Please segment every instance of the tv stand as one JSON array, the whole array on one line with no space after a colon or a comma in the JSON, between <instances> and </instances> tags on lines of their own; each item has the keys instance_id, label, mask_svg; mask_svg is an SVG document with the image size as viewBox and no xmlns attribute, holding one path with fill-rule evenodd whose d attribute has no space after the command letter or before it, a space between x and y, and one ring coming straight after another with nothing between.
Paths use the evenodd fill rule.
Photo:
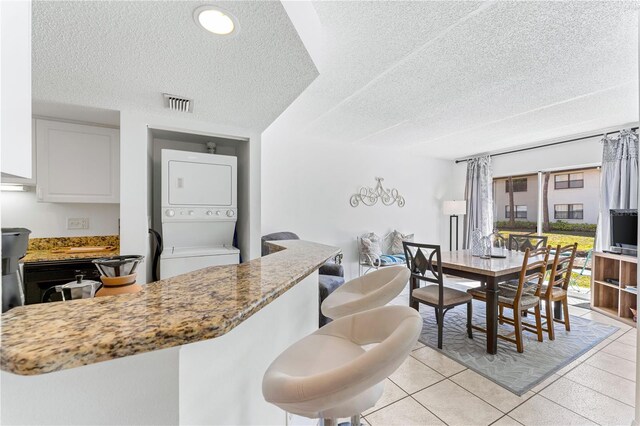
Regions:
<instances>
[{"instance_id":1,"label":"tv stand","mask_svg":"<svg viewBox=\"0 0 640 426\"><path fill-rule=\"evenodd\" d=\"M591 287L591 306L593 310L626 323L632 326L636 326L631 308L637 309L637 293L629 288L637 286L637 257L628 255L603 252L594 252ZM614 284L617 280L618 285Z\"/></svg>"},{"instance_id":2,"label":"tv stand","mask_svg":"<svg viewBox=\"0 0 640 426\"><path fill-rule=\"evenodd\" d=\"M608 250L603 250L604 253L619 255L632 256L637 257L638 253L637 249L628 248L612 247Z\"/></svg>"}]
</instances>

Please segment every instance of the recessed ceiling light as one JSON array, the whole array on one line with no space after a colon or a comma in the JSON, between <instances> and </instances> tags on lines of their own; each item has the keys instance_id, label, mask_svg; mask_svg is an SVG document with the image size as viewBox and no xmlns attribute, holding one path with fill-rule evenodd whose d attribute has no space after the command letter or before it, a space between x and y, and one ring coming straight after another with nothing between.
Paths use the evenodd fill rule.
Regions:
<instances>
[{"instance_id":1,"label":"recessed ceiling light","mask_svg":"<svg viewBox=\"0 0 640 426\"><path fill-rule=\"evenodd\" d=\"M229 35L237 33L239 29L239 26L236 18L228 12L213 6L201 6L194 11L194 18L197 24L206 30L217 35Z\"/></svg>"}]
</instances>

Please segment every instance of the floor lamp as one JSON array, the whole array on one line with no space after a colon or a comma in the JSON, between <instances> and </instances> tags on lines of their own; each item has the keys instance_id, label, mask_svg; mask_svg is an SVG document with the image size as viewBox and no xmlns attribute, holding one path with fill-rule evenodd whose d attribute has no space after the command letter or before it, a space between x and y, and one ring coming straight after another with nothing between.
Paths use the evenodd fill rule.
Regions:
<instances>
[{"instance_id":1,"label":"floor lamp","mask_svg":"<svg viewBox=\"0 0 640 426\"><path fill-rule=\"evenodd\" d=\"M444 201L443 206L443 210L444 214L450 216L450 251L454 250L453 249L453 221L455 217L455 242L456 250L458 250L458 243L459 215L463 215L466 214L466 200L452 200L450 201Z\"/></svg>"}]
</instances>

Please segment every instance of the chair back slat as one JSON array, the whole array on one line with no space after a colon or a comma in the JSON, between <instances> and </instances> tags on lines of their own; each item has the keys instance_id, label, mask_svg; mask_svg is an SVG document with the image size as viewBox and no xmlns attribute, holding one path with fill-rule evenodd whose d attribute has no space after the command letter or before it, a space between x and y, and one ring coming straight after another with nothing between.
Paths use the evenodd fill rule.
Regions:
<instances>
[{"instance_id":1,"label":"chair back slat","mask_svg":"<svg viewBox=\"0 0 640 426\"><path fill-rule=\"evenodd\" d=\"M535 250L546 247L548 239L548 236L529 235L513 234L509 234L508 250L514 250L524 252L526 249Z\"/></svg>"},{"instance_id":2,"label":"chair back slat","mask_svg":"<svg viewBox=\"0 0 640 426\"><path fill-rule=\"evenodd\" d=\"M528 248L525 251L522 267L519 277L514 303L518 305L524 290L524 286L525 282L536 282L536 293L539 293L541 287L545 277L549 258L550 247L542 247L533 250ZM537 260L530 261L535 258Z\"/></svg>"},{"instance_id":3,"label":"chair back slat","mask_svg":"<svg viewBox=\"0 0 640 426\"><path fill-rule=\"evenodd\" d=\"M573 243L575 244L564 246L558 245L555 250L555 254L553 263L546 290L542 297L549 298L553 291L553 287L559 287L566 291L568 288L570 281L577 250L578 243Z\"/></svg>"},{"instance_id":4,"label":"chair back slat","mask_svg":"<svg viewBox=\"0 0 640 426\"><path fill-rule=\"evenodd\" d=\"M412 279L434 283L440 285L440 292L442 292L443 276L441 262L441 251L439 245L426 244L409 242L404 241L403 244L405 255L405 259L408 269L410 270Z\"/></svg>"}]
</instances>

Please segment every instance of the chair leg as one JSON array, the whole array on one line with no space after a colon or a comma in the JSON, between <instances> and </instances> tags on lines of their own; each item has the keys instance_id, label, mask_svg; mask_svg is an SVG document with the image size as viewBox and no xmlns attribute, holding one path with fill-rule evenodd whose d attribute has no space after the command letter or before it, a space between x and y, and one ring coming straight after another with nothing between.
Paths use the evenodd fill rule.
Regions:
<instances>
[{"instance_id":1,"label":"chair leg","mask_svg":"<svg viewBox=\"0 0 640 426\"><path fill-rule=\"evenodd\" d=\"M499 316L498 314L499 323L500 325L504 324L503 320L504 310L503 306L500 305L498 309L499 309Z\"/></svg>"},{"instance_id":2,"label":"chair leg","mask_svg":"<svg viewBox=\"0 0 640 426\"><path fill-rule=\"evenodd\" d=\"M519 309L515 308L513 312L514 312L514 319L515 335L517 350L519 353L523 353L524 349L523 347L522 334L522 320L521 318L522 314Z\"/></svg>"},{"instance_id":3,"label":"chair leg","mask_svg":"<svg viewBox=\"0 0 640 426\"><path fill-rule=\"evenodd\" d=\"M547 329L550 341L551 340L555 340L554 330L554 326L553 309L552 302L549 300L545 300L545 313L547 324Z\"/></svg>"},{"instance_id":4,"label":"chair leg","mask_svg":"<svg viewBox=\"0 0 640 426\"><path fill-rule=\"evenodd\" d=\"M419 312L419 304L417 300L412 297L410 297L410 301L409 303L410 307L414 309Z\"/></svg>"},{"instance_id":5,"label":"chair leg","mask_svg":"<svg viewBox=\"0 0 640 426\"><path fill-rule=\"evenodd\" d=\"M468 337L473 340L472 327L472 316L473 314L472 301L467 302L467 329Z\"/></svg>"},{"instance_id":6,"label":"chair leg","mask_svg":"<svg viewBox=\"0 0 640 426\"><path fill-rule=\"evenodd\" d=\"M413 290L417 288L417 284L416 279L412 277L410 280L410 299L409 303L410 307L414 309L419 312L419 303L417 299L416 299L412 296Z\"/></svg>"},{"instance_id":7,"label":"chair leg","mask_svg":"<svg viewBox=\"0 0 640 426\"><path fill-rule=\"evenodd\" d=\"M540 304L536 304L534 311L535 313L536 327L537 337L539 342L543 342L543 333L542 326L541 313Z\"/></svg>"},{"instance_id":8,"label":"chair leg","mask_svg":"<svg viewBox=\"0 0 640 426\"><path fill-rule=\"evenodd\" d=\"M436 309L436 315L438 326L438 348L442 350L443 329L443 310L438 309L437 311Z\"/></svg>"},{"instance_id":9,"label":"chair leg","mask_svg":"<svg viewBox=\"0 0 640 426\"><path fill-rule=\"evenodd\" d=\"M565 297L562 301L563 308L563 312L565 327L566 331L570 331L570 325L568 305L568 299Z\"/></svg>"},{"instance_id":10,"label":"chair leg","mask_svg":"<svg viewBox=\"0 0 640 426\"><path fill-rule=\"evenodd\" d=\"M350 423L351 426L360 426L361 422L360 418L360 414L356 414L356 415L351 416Z\"/></svg>"}]
</instances>

